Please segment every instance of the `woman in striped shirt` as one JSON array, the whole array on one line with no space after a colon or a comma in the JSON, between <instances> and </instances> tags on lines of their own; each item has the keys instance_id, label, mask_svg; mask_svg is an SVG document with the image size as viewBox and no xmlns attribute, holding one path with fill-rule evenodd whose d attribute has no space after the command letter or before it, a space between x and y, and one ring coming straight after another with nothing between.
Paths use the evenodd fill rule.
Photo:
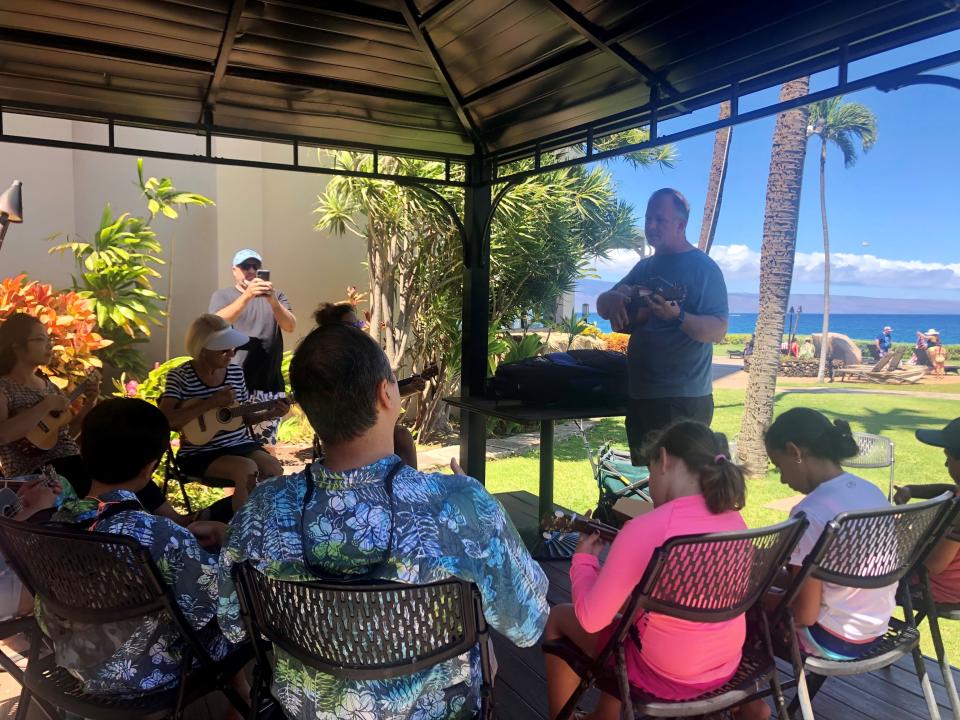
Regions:
<instances>
[{"instance_id":1,"label":"woman in striped shirt","mask_svg":"<svg viewBox=\"0 0 960 720\"><path fill-rule=\"evenodd\" d=\"M235 330L221 317L211 314L203 314L191 324L186 337L187 352L193 359L171 371L167 376L165 388L158 405L174 429L180 429L209 410L245 403L249 398L241 367L231 362L237 348L247 342L248 337ZM234 486L233 509L238 510L244 503L251 489L259 479L283 475L282 465L256 441L254 441L245 427L235 430L221 430L204 445L192 445L183 436L177 458L181 469L188 475L227 480ZM244 418L249 425L271 418L283 416L289 409L289 402L279 399L274 408Z\"/></svg>"}]
</instances>

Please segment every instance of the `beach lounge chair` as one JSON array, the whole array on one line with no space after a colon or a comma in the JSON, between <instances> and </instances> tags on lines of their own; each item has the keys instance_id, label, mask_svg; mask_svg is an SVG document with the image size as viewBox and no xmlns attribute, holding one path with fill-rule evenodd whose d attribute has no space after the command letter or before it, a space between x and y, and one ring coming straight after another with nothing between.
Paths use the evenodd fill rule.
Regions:
<instances>
[{"instance_id":1,"label":"beach lounge chair","mask_svg":"<svg viewBox=\"0 0 960 720\"><path fill-rule=\"evenodd\" d=\"M864 364L847 365L834 371L835 379L844 380L849 376L855 379L867 379L863 376L867 373L879 373L885 371L890 366L894 367L898 366L905 351L899 350L892 353L889 353L872 365Z\"/></svg>"}]
</instances>

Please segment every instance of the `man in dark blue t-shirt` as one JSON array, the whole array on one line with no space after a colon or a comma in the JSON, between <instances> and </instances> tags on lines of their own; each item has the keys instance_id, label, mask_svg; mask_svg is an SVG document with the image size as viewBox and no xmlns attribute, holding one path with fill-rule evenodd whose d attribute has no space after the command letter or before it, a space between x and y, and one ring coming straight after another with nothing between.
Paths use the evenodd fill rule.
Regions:
<instances>
[{"instance_id":1,"label":"man in dark blue t-shirt","mask_svg":"<svg viewBox=\"0 0 960 720\"><path fill-rule=\"evenodd\" d=\"M686 240L685 231L690 209L686 199L676 190L665 188L654 192L647 205L645 228L647 242L654 248L654 256L643 259L611 290L600 295L597 301L598 314L610 320L614 331L631 333L628 349L629 398L626 428L634 464L646 464L641 452L643 442L650 432L662 429L681 418L696 420L709 425L713 415L712 380L712 345L723 340L728 328L728 299L723 275L716 263ZM668 300L658 294L648 297L647 306L630 313L631 286L655 287L663 281L686 289L683 301Z\"/></svg>"},{"instance_id":2,"label":"man in dark blue t-shirt","mask_svg":"<svg viewBox=\"0 0 960 720\"><path fill-rule=\"evenodd\" d=\"M885 326L881 334L875 339L875 348L878 359L884 357L890 350L892 346L892 328L889 326Z\"/></svg>"}]
</instances>

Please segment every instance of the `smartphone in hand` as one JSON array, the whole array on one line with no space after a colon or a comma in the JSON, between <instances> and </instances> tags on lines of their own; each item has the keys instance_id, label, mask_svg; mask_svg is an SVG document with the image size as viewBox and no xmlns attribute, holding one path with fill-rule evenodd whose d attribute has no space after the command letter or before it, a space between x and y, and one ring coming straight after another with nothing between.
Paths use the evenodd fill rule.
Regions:
<instances>
[{"instance_id":1,"label":"smartphone in hand","mask_svg":"<svg viewBox=\"0 0 960 720\"><path fill-rule=\"evenodd\" d=\"M270 270L261 269L257 271L257 278L264 281L270 281Z\"/></svg>"}]
</instances>

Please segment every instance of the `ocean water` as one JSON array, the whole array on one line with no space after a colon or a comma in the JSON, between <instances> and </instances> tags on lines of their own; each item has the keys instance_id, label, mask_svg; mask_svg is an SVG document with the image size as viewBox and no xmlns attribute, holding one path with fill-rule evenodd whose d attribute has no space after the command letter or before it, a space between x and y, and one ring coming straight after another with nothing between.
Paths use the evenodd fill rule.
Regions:
<instances>
[{"instance_id":1,"label":"ocean water","mask_svg":"<svg viewBox=\"0 0 960 720\"><path fill-rule=\"evenodd\" d=\"M873 340L887 324L893 328L893 339L897 342L914 342L917 331L925 332L932 328L941 332L941 340L946 344L960 343L960 315L926 315L830 314L830 332L842 333L853 339L864 340ZM750 334L754 332L757 317L756 313L731 314L729 321L729 334ZM806 335L822 330L822 314L805 314L800 315L798 335ZM594 323L604 332L611 332L610 322L592 312L588 317L589 322Z\"/></svg>"}]
</instances>

